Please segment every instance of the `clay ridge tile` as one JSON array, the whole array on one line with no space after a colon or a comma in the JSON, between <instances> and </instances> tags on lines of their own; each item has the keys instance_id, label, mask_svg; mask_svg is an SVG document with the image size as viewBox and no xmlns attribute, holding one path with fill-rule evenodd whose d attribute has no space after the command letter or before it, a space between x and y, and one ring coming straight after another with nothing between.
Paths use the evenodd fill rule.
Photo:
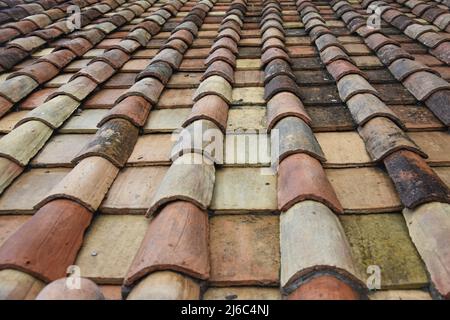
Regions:
<instances>
[{"instance_id":1,"label":"clay ridge tile","mask_svg":"<svg viewBox=\"0 0 450 320\"><path fill-rule=\"evenodd\" d=\"M91 156L80 161L57 185L53 187L41 201L35 205L35 209L39 209L46 204L56 199L70 199L82 205L90 211L94 212L99 208L100 204L118 173L119 169L103 157Z\"/></svg>"},{"instance_id":2,"label":"clay ridge tile","mask_svg":"<svg viewBox=\"0 0 450 320\"><path fill-rule=\"evenodd\" d=\"M209 66L214 62L219 61L223 61L227 63L234 68L235 68L236 64L236 58L234 54L228 49L224 48L221 48L214 51L208 55L204 62L207 66Z\"/></svg>"},{"instance_id":3,"label":"clay ridge tile","mask_svg":"<svg viewBox=\"0 0 450 320\"><path fill-rule=\"evenodd\" d=\"M235 42L232 38L228 37L223 37L218 39L214 42L214 43L211 48L211 52L212 52L219 49L220 48L226 48L228 49L235 54L237 54L238 53L237 42Z\"/></svg>"},{"instance_id":4,"label":"clay ridge tile","mask_svg":"<svg viewBox=\"0 0 450 320\"><path fill-rule=\"evenodd\" d=\"M187 153L176 159L170 167L160 185L153 198L149 209L146 214L147 217L154 215L167 203L179 200L189 201L203 210L206 210L211 201L215 178L215 169L213 163L203 158L203 156L196 153ZM183 181L182 185L179 181Z\"/></svg>"},{"instance_id":5,"label":"clay ridge tile","mask_svg":"<svg viewBox=\"0 0 450 320\"><path fill-rule=\"evenodd\" d=\"M285 75L291 77L295 82L296 78L296 77L291 68L290 64L286 60L280 59L274 59L268 63L264 70L265 74L264 83L266 84L275 77L281 75Z\"/></svg>"},{"instance_id":6,"label":"clay ridge tile","mask_svg":"<svg viewBox=\"0 0 450 320\"><path fill-rule=\"evenodd\" d=\"M422 158L415 153L406 150L402 150L394 153L384 159L384 163L391 179L392 179L402 202L408 208L413 208L425 203L437 201L437 202L450 203L450 190L445 184L427 164Z\"/></svg>"},{"instance_id":7,"label":"clay ridge tile","mask_svg":"<svg viewBox=\"0 0 450 320\"><path fill-rule=\"evenodd\" d=\"M322 162L326 161L325 156L310 127L299 117L295 117L285 116L274 125L274 130L277 130L277 135L272 135L272 144L278 146L278 154L272 154L272 157L277 157L271 160L274 162L280 162L291 154L300 153L304 153L309 155Z\"/></svg>"},{"instance_id":8,"label":"clay ridge tile","mask_svg":"<svg viewBox=\"0 0 450 320\"><path fill-rule=\"evenodd\" d=\"M39 83L37 82L31 77L27 75L18 75L18 76L11 78L0 84L0 95L11 102L16 103L24 98L28 93L32 91L38 87Z\"/></svg>"},{"instance_id":9,"label":"clay ridge tile","mask_svg":"<svg viewBox=\"0 0 450 320\"><path fill-rule=\"evenodd\" d=\"M66 95L80 102L81 102L91 93L96 89L97 83L87 77L83 76L79 76L60 87L54 92L47 97L46 102L53 98L59 95Z\"/></svg>"},{"instance_id":10,"label":"clay ridge tile","mask_svg":"<svg viewBox=\"0 0 450 320\"><path fill-rule=\"evenodd\" d=\"M362 126L370 120L376 117L384 117L388 118L397 124L400 128L404 128L405 126L394 112L382 101L378 98L372 94L368 93L358 94L354 96L347 101L347 105L353 119L358 126Z\"/></svg>"},{"instance_id":11,"label":"clay ridge tile","mask_svg":"<svg viewBox=\"0 0 450 320\"><path fill-rule=\"evenodd\" d=\"M97 125L100 128L103 124L112 119L119 118L125 119L129 121L137 127L141 127L145 125L147 118L151 108L151 104L146 100L139 96L129 96L114 106L102 119Z\"/></svg>"},{"instance_id":12,"label":"clay ridge tile","mask_svg":"<svg viewBox=\"0 0 450 320\"><path fill-rule=\"evenodd\" d=\"M59 44L55 49L56 50L67 49L71 51L78 57L80 57L93 47L93 45L87 40L83 38L79 37L80 38L76 38L69 40L67 40Z\"/></svg>"},{"instance_id":13,"label":"clay ridge tile","mask_svg":"<svg viewBox=\"0 0 450 320\"><path fill-rule=\"evenodd\" d=\"M403 213L409 233L413 242L426 266L431 280L436 291L436 298L450 299L450 285L448 269L450 265L448 251L448 235L449 225L448 216L450 213L450 205L445 203L437 202L432 202L419 206L415 210L404 209Z\"/></svg>"},{"instance_id":14,"label":"clay ridge tile","mask_svg":"<svg viewBox=\"0 0 450 320\"><path fill-rule=\"evenodd\" d=\"M186 128L189 125L194 122L202 119L211 121L220 128L220 130L225 134L228 115L228 111L229 107L226 101L225 101L220 97L216 95L206 95L195 102L191 111L188 117L183 123L182 127Z\"/></svg>"},{"instance_id":15,"label":"clay ridge tile","mask_svg":"<svg viewBox=\"0 0 450 320\"><path fill-rule=\"evenodd\" d=\"M311 278L321 277L325 275L335 279L340 279L356 291L354 295L358 296L366 294L365 284L361 281L358 270L352 258L352 252L345 233L337 216L325 205L317 201L306 200L296 204L287 211L282 213L280 217L281 276L282 293L291 295L297 293L296 289L306 286L309 290L313 289L307 285ZM322 291L324 295L329 294L325 288L315 287ZM328 230L324 233L320 231Z\"/></svg>"},{"instance_id":16,"label":"clay ridge tile","mask_svg":"<svg viewBox=\"0 0 450 320\"><path fill-rule=\"evenodd\" d=\"M344 102L348 101L351 97L357 94L364 93L370 93L380 98L381 99L380 95L376 89L363 77L358 74L350 74L343 77L337 82L337 86L341 100Z\"/></svg>"},{"instance_id":17,"label":"clay ridge tile","mask_svg":"<svg viewBox=\"0 0 450 320\"><path fill-rule=\"evenodd\" d=\"M4 70L8 70L10 69L19 62L29 55L29 53L19 48L12 47L10 48L0 48L0 68L1 66Z\"/></svg>"},{"instance_id":18,"label":"clay ridge tile","mask_svg":"<svg viewBox=\"0 0 450 320\"><path fill-rule=\"evenodd\" d=\"M424 101L426 105L446 126L450 126L450 109L446 106L450 105L450 90L441 90L434 93Z\"/></svg>"},{"instance_id":19,"label":"clay ridge tile","mask_svg":"<svg viewBox=\"0 0 450 320\"><path fill-rule=\"evenodd\" d=\"M200 119L190 124L179 132L178 138L176 142L173 146L170 155L170 159L174 161L181 156L187 154L193 154L200 155L204 156L207 161L212 161L217 162L222 161L221 156L221 152L220 154L213 150L208 150L208 142L204 141L200 144L193 141L188 137L191 137L198 132L204 134L208 132L214 132L217 139L223 140L223 137L214 123L208 120ZM216 157L219 156L220 158Z\"/></svg>"},{"instance_id":20,"label":"clay ridge tile","mask_svg":"<svg viewBox=\"0 0 450 320\"><path fill-rule=\"evenodd\" d=\"M7 80L20 75L25 75L30 77L38 83L42 84L46 82L54 77L59 73L59 69L54 66L54 65L47 62L42 61L42 62L37 63L27 66L19 71L15 72L8 76Z\"/></svg>"},{"instance_id":21,"label":"clay ridge tile","mask_svg":"<svg viewBox=\"0 0 450 320\"><path fill-rule=\"evenodd\" d=\"M347 60L348 62L353 63L353 62L349 56L340 48L336 46L331 46L327 48L320 52L320 57L322 61L325 65L327 65L333 62L341 60Z\"/></svg>"},{"instance_id":22,"label":"clay ridge tile","mask_svg":"<svg viewBox=\"0 0 450 320\"><path fill-rule=\"evenodd\" d=\"M390 44L386 44L378 49L376 52L378 56L384 65L389 66L395 61L402 58L407 59L414 60L415 58L404 50L398 46L397 46Z\"/></svg>"},{"instance_id":23,"label":"clay ridge tile","mask_svg":"<svg viewBox=\"0 0 450 320\"><path fill-rule=\"evenodd\" d=\"M59 69L62 69L72 61L76 56L73 52L67 49L62 49L64 50L58 50L51 53L38 59L36 63L43 61L48 62L52 64Z\"/></svg>"},{"instance_id":24,"label":"clay ridge tile","mask_svg":"<svg viewBox=\"0 0 450 320\"><path fill-rule=\"evenodd\" d=\"M88 64L89 65L94 63L98 61L100 61L104 62L108 64L116 70L120 69L130 58L130 56L121 50L117 49L113 49L111 50L105 51L102 55L91 60Z\"/></svg>"},{"instance_id":25,"label":"clay ridge tile","mask_svg":"<svg viewBox=\"0 0 450 320\"><path fill-rule=\"evenodd\" d=\"M359 133L365 142L366 148L371 157L375 161L380 161L390 154L398 150L406 149L414 152L427 159L427 156L406 134L391 121L389 119L382 117L377 117L370 120L358 129Z\"/></svg>"},{"instance_id":26,"label":"clay ridge tile","mask_svg":"<svg viewBox=\"0 0 450 320\"><path fill-rule=\"evenodd\" d=\"M427 71L420 71L412 74L407 77L403 82L404 86L420 101L426 100L429 97L434 93L441 90L446 89L450 89L450 84L435 74Z\"/></svg>"},{"instance_id":27,"label":"clay ridge tile","mask_svg":"<svg viewBox=\"0 0 450 320\"><path fill-rule=\"evenodd\" d=\"M278 173L278 209L283 212L287 210L297 203L306 200L315 200L323 203L336 213L343 213L343 209L319 161L304 153L291 154L279 164Z\"/></svg>"},{"instance_id":28,"label":"clay ridge tile","mask_svg":"<svg viewBox=\"0 0 450 320\"><path fill-rule=\"evenodd\" d=\"M102 61L97 61L97 62L90 64L81 70L71 77L70 81L71 81L80 76L84 76L92 80L98 84L100 84L104 82L114 74L115 70L108 64Z\"/></svg>"},{"instance_id":29,"label":"clay ridge tile","mask_svg":"<svg viewBox=\"0 0 450 320\"><path fill-rule=\"evenodd\" d=\"M71 162L76 163L87 157L96 156L104 157L117 167L123 167L131 154L138 138L138 128L127 120L118 118L116 119L112 119L102 124L95 136L78 154Z\"/></svg>"},{"instance_id":30,"label":"clay ridge tile","mask_svg":"<svg viewBox=\"0 0 450 320\"><path fill-rule=\"evenodd\" d=\"M149 78L144 78L135 83L134 85L125 92L116 100L116 104L120 102L126 98L130 96L138 96L142 97L148 101L153 105L157 105L156 104L164 88L164 86L158 79L147 77Z\"/></svg>"},{"instance_id":31,"label":"clay ridge tile","mask_svg":"<svg viewBox=\"0 0 450 320\"><path fill-rule=\"evenodd\" d=\"M202 81L211 76L216 75L224 78L225 79L232 85L234 84L234 71L233 66L228 63L227 62L218 60L219 61L212 62L208 67L205 72L202 76L201 81Z\"/></svg>"},{"instance_id":32,"label":"clay ridge tile","mask_svg":"<svg viewBox=\"0 0 450 320\"><path fill-rule=\"evenodd\" d=\"M232 99L232 88L230 84L226 79L219 76L214 75L207 78L201 82L194 95L192 100L196 101L205 96L210 94L217 95L223 99L229 104L231 103Z\"/></svg>"},{"instance_id":33,"label":"clay ridge tile","mask_svg":"<svg viewBox=\"0 0 450 320\"><path fill-rule=\"evenodd\" d=\"M193 277L205 280L209 277L209 269L210 271L208 244L209 239L208 228L208 216L206 212L200 209L195 205L185 201L175 201L164 207L161 211L151 222L140 247L128 271L124 284L128 287L138 281L147 274L159 270L171 270L186 274Z\"/></svg>"},{"instance_id":34,"label":"clay ridge tile","mask_svg":"<svg viewBox=\"0 0 450 320\"><path fill-rule=\"evenodd\" d=\"M389 67L390 72L393 74L396 79L400 81L404 81L408 77L416 72L425 71L435 74L438 76L440 75L437 72L431 68L420 63L414 60L404 58L398 59L393 62Z\"/></svg>"},{"instance_id":35,"label":"clay ridge tile","mask_svg":"<svg viewBox=\"0 0 450 320\"><path fill-rule=\"evenodd\" d=\"M284 75L278 75L273 78L265 85L264 92L264 99L267 101L271 99L275 94L282 92L290 92L294 94L300 98L300 94L299 89L295 81L291 77Z\"/></svg>"},{"instance_id":36,"label":"clay ridge tile","mask_svg":"<svg viewBox=\"0 0 450 320\"><path fill-rule=\"evenodd\" d=\"M46 282L58 279L66 275L66 271L68 266L73 264L83 240L83 236L85 231L89 225L92 218L92 213L80 205L70 200L61 200L53 200L41 208L23 225L12 235L6 241L0 248L0 269L5 269L10 268L26 272Z\"/></svg>"},{"instance_id":37,"label":"clay ridge tile","mask_svg":"<svg viewBox=\"0 0 450 320\"><path fill-rule=\"evenodd\" d=\"M170 65L165 62L161 61L157 61L152 63L146 67L143 71L138 74L135 81L139 81L144 78L151 77L158 79L163 85L167 84L171 76L172 76L173 70Z\"/></svg>"},{"instance_id":38,"label":"clay ridge tile","mask_svg":"<svg viewBox=\"0 0 450 320\"><path fill-rule=\"evenodd\" d=\"M367 79L367 75L352 63L351 61L339 59L340 60L333 61L326 65L327 70L330 74L335 80L337 83L343 77L350 74L357 74Z\"/></svg>"},{"instance_id":39,"label":"clay ridge tile","mask_svg":"<svg viewBox=\"0 0 450 320\"><path fill-rule=\"evenodd\" d=\"M305 109L300 99L295 95L289 92L281 92L272 97L267 103L267 131L270 132L272 128L276 125L276 123L285 117L297 117L305 122L309 126L311 125L312 121Z\"/></svg>"},{"instance_id":40,"label":"clay ridge tile","mask_svg":"<svg viewBox=\"0 0 450 320\"><path fill-rule=\"evenodd\" d=\"M265 68L267 64L276 59L280 59L284 60L290 64L291 62L289 55L284 50L277 48L270 48L266 50L265 50L261 58L261 64L262 68Z\"/></svg>"}]
</instances>

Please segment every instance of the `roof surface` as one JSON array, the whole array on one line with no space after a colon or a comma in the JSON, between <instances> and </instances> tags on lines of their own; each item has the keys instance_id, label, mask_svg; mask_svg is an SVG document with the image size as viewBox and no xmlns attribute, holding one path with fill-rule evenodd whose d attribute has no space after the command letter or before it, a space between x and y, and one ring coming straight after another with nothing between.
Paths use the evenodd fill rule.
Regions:
<instances>
[{"instance_id":1,"label":"roof surface","mask_svg":"<svg viewBox=\"0 0 450 320\"><path fill-rule=\"evenodd\" d=\"M449 297L450 287L450 74L450 1L388 0L383 1L207 0L196 1L174 0L71 0L0 0L0 298L7 299L59 298L158 299L425 299ZM82 277L93 280L100 288L87 281L74 297L63 290L60 282L44 285L66 276L74 264ZM71 16L70 4L81 8L81 16Z\"/></svg>"}]
</instances>

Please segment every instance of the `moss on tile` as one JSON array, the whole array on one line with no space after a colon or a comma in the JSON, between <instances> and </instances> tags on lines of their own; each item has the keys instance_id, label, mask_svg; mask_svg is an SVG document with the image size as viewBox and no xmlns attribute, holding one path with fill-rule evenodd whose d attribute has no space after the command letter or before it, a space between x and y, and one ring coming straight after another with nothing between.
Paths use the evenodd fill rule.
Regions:
<instances>
[{"instance_id":1,"label":"moss on tile","mask_svg":"<svg viewBox=\"0 0 450 320\"><path fill-rule=\"evenodd\" d=\"M426 271L423 263L409 236L405 222L401 214L388 214L352 215L340 217L343 226L349 240L355 262L360 269L362 274L366 274L367 267L371 265L378 265L381 269L381 285L382 289L396 289L419 288L427 285L428 281Z\"/></svg>"}]
</instances>

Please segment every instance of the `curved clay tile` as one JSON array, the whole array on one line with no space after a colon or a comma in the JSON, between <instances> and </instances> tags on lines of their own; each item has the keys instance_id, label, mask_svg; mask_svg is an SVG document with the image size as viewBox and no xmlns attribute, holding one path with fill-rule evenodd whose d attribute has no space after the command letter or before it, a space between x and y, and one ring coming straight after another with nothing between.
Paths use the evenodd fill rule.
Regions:
<instances>
[{"instance_id":1,"label":"curved clay tile","mask_svg":"<svg viewBox=\"0 0 450 320\"><path fill-rule=\"evenodd\" d=\"M43 288L37 296L35 300L104 300L105 298L99 287L91 280L84 278L74 279L66 278L62 278L52 282ZM79 281L79 283L70 283L72 282L76 282ZM74 288L69 287L73 284Z\"/></svg>"}]
</instances>

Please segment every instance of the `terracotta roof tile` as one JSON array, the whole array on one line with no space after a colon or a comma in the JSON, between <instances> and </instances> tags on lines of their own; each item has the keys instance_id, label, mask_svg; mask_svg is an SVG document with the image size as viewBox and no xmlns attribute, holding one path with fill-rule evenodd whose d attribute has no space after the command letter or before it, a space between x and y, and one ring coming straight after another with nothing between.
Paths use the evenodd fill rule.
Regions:
<instances>
[{"instance_id":1,"label":"terracotta roof tile","mask_svg":"<svg viewBox=\"0 0 450 320\"><path fill-rule=\"evenodd\" d=\"M446 253L445 243L447 238L446 233L449 227L448 220L446 217L449 211L449 205L437 202L432 202L422 205L414 210L404 209L403 214L407 223L410 235L427 267L435 287L438 292L447 299L449 298L448 273L446 270L448 267L448 256Z\"/></svg>"},{"instance_id":2,"label":"terracotta roof tile","mask_svg":"<svg viewBox=\"0 0 450 320\"><path fill-rule=\"evenodd\" d=\"M354 266L349 245L341 225L335 214L322 204L314 201L303 201L296 204L287 211L282 213L280 219L281 273L281 284L284 292L290 293L298 287L304 286L303 280L318 270L336 275L338 274L351 283L353 287L362 290L358 272ZM328 230L323 233L318 230Z\"/></svg>"},{"instance_id":3,"label":"terracotta roof tile","mask_svg":"<svg viewBox=\"0 0 450 320\"><path fill-rule=\"evenodd\" d=\"M403 203L408 208L414 208L421 204L433 201L441 201L445 203L450 203L450 190L436 174L425 162L421 157L416 154L406 150L398 151L387 157L384 161L389 174L393 181Z\"/></svg>"},{"instance_id":4,"label":"terracotta roof tile","mask_svg":"<svg viewBox=\"0 0 450 320\"><path fill-rule=\"evenodd\" d=\"M413 143L406 134L391 121L389 119L382 117L377 117L370 120L357 130L365 142L366 148L374 161L378 161L383 159L387 156L398 150L409 150L418 154L426 158L427 156L420 148Z\"/></svg>"},{"instance_id":5,"label":"terracotta roof tile","mask_svg":"<svg viewBox=\"0 0 450 320\"><path fill-rule=\"evenodd\" d=\"M311 279L303 285L290 294L288 298L290 300L360 300L360 295L356 291L343 281L331 276L324 275Z\"/></svg>"},{"instance_id":6,"label":"terracotta roof tile","mask_svg":"<svg viewBox=\"0 0 450 320\"><path fill-rule=\"evenodd\" d=\"M43 207L29 220L18 229L2 246L0 252L1 261L0 268L10 268L26 272L44 281L55 280L65 275L66 269L72 262L76 255L83 238L83 234L89 223L92 217L91 213L81 206L69 200L56 200L47 204ZM47 248L47 250L37 250L37 248ZM55 259L59 263L52 264ZM47 222L52 220L52 224ZM22 250L27 247L26 251ZM69 228L64 226L72 226Z\"/></svg>"},{"instance_id":7,"label":"terracotta roof tile","mask_svg":"<svg viewBox=\"0 0 450 320\"><path fill-rule=\"evenodd\" d=\"M146 275L157 270L169 270L176 271L202 279L207 279L209 275L208 242L208 219L207 214L191 203L183 201L177 201L169 204L163 208L158 216L152 220L144 238L142 244L131 265L124 284L127 286L131 285ZM168 248L174 248L169 251ZM176 245L180 243L183 245Z\"/></svg>"},{"instance_id":8,"label":"terracotta roof tile","mask_svg":"<svg viewBox=\"0 0 450 320\"><path fill-rule=\"evenodd\" d=\"M81 278L80 281L81 290L68 290L66 286L67 278L63 278L54 281L49 284L37 295L36 300L104 300L105 298L99 287L91 280L85 278Z\"/></svg>"},{"instance_id":9,"label":"terracotta roof tile","mask_svg":"<svg viewBox=\"0 0 450 320\"><path fill-rule=\"evenodd\" d=\"M200 285L195 281L193 279L175 272L169 271L159 271L150 274L139 283L127 297L128 300L156 299L171 300L198 300L200 297Z\"/></svg>"}]
</instances>

